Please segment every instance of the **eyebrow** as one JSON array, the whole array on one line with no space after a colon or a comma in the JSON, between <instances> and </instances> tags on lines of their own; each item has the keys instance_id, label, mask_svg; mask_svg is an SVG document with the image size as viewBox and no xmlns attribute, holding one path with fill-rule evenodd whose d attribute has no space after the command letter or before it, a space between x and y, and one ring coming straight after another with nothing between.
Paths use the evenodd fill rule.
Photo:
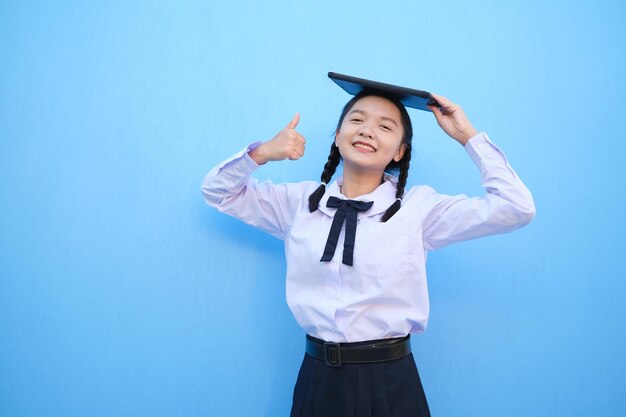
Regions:
<instances>
[{"instance_id":1,"label":"eyebrow","mask_svg":"<svg viewBox=\"0 0 626 417\"><path fill-rule=\"evenodd\" d=\"M388 121L392 123L398 127L398 126L397 122L393 119L385 116L382 116L381 119L384 120ZM349 114L355 113L359 113L365 115L366 115L366 112L361 110L356 109L351 111L350 112Z\"/></svg>"}]
</instances>

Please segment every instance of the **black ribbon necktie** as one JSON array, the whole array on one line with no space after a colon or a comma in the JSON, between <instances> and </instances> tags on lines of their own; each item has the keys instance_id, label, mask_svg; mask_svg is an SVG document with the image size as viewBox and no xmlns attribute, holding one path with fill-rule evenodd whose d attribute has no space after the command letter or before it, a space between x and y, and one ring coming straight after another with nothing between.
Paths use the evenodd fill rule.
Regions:
<instances>
[{"instance_id":1,"label":"black ribbon necktie","mask_svg":"<svg viewBox=\"0 0 626 417\"><path fill-rule=\"evenodd\" d=\"M331 261L334 255L341 230L345 219L346 228L345 232L343 256L342 262L347 265L352 266L357 222L357 211L368 211L372 206L374 202L367 202L352 200L344 200L331 196L327 202L327 207L332 208L337 208L331 227L326 244L323 255L320 261L325 262Z\"/></svg>"}]
</instances>

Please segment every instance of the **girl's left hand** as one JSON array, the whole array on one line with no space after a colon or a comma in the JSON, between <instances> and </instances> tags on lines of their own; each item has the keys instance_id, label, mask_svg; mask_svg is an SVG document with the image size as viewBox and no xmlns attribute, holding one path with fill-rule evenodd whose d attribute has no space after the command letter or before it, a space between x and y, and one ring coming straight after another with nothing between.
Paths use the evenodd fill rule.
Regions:
<instances>
[{"instance_id":1,"label":"girl's left hand","mask_svg":"<svg viewBox=\"0 0 626 417\"><path fill-rule=\"evenodd\" d=\"M451 137L464 146L468 140L478 133L476 129L471 124L461 107L457 104L453 103L448 99L439 95L431 94L440 105L442 110L435 106L428 106L434 114L440 127Z\"/></svg>"}]
</instances>

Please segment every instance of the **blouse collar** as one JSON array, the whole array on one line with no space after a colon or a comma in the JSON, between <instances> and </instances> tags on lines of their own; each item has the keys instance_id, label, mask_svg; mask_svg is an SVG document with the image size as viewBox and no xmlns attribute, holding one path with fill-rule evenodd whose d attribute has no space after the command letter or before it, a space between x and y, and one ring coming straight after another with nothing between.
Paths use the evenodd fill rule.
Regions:
<instances>
[{"instance_id":1,"label":"blouse collar","mask_svg":"<svg viewBox=\"0 0 626 417\"><path fill-rule=\"evenodd\" d=\"M367 212L359 212L358 217L370 217L384 212L392 205L396 198L397 177L390 175L385 175L383 183L370 193L353 198L352 200L366 201L374 201L373 205ZM336 209L327 207L326 205L329 197L332 196L342 199L349 199L341 193L340 188L343 182L343 177L339 177L328 186L324 195L320 201L319 210L331 217L335 215Z\"/></svg>"}]
</instances>

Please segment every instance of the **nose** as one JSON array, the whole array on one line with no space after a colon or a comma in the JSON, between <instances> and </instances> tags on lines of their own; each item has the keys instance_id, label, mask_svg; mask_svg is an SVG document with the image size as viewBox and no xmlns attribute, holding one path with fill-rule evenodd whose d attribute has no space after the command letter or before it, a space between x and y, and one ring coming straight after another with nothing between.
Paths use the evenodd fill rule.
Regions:
<instances>
[{"instance_id":1,"label":"nose","mask_svg":"<svg viewBox=\"0 0 626 417\"><path fill-rule=\"evenodd\" d=\"M363 125L359 131L358 130L358 135L361 136L366 137L371 139L373 136L371 132L371 130L367 125Z\"/></svg>"}]
</instances>

